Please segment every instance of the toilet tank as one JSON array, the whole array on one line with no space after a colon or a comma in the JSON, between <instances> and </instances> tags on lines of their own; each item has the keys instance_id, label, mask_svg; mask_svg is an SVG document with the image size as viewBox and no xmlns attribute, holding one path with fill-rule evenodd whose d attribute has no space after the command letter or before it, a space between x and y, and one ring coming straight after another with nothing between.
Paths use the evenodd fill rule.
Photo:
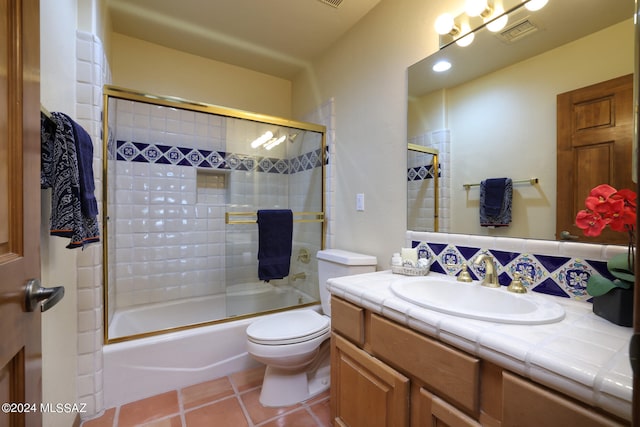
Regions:
<instances>
[{"instance_id":1,"label":"toilet tank","mask_svg":"<svg viewBox=\"0 0 640 427\"><path fill-rule=\"evenodd\" d=\"M326 287L326 283L328 279L338 277L373 272L376 270L377 258L374 256L368 255L337 249L325 249L317 252L319 286L319 290L322 307L324 314L331 316L330 301L330 295Z\"/></svg>"}]
</instances>

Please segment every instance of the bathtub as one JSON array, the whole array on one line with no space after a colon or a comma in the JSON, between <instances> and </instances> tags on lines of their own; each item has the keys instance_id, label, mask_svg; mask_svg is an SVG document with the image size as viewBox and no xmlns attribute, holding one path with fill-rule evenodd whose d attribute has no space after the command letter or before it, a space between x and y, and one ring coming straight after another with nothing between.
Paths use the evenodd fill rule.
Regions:
<instances>
[{"instance_id":1,"label":"bathtub","mask_svg":"<svg viewBox=\"0 0 640 427\"><path fill-rule=\"evenodd\" d=\"M103 373L104 407L109 408L154 395L225 376L235 372L259 366L246 352L246 327L257 318L255 317L214 324L106 345L103 348ZM164 322L165 318L173 317L173 313L179 311L179 304L166 304L154 305L157 318L152 320L154 311L145 306L136 314L131 308L127 314L137 316L138 324ZM287 293L297 302L301 297L305 303L311 298L298 291ZM245 286L238 295L231 295L240 298L247 298ZM196 312L190 308L196 306L183 305L182 310ZM265 292L262 296L268 299L272 297L271 293ZM207 297L203 306L208 307L207 303L220 301L209 301ZM119 320L124 323L126 316L120 316ZM319 311L320 305L310 307ZM114 326L115 316L109 330ZM197 317L201 314L192 314ZM164 314L170 312L171 316Z\"/></svg>"},{"instance_id":2,"label":"bathtub","mask_svg":"<svg viewBox=\"0 0 640 427\"><path fill-rule=\"evenodd\" d=\"M108 335L110 339L169 329L182 326L213 321L227 318L314 302L313 298L291 286L275 286L269 283L260 282L231 285L227 289L226 294L222 294L184 299L167 302L130 307L116 311L110 321Z\"/></svg>"}]
</instances>

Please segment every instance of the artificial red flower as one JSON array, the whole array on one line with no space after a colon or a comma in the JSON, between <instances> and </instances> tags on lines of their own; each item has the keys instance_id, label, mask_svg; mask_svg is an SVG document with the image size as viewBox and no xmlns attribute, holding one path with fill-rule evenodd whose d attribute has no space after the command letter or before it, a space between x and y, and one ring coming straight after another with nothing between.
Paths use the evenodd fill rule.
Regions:
<instances>
[{"instance_id":1,"label":"artificial red flower","mask_svg":"<svg viewBox=\"0 0 640 427\"><path fill-rule=\"evenodd\" d=\"M583 229L583 233L587 236L591 236L592 237L600 235L601 231L606 227L607 223L601 215L595 212L587 210L582 210L577 213L576 220L576 224L579 228Z\"/></svg>"},{"instance_id":2,"label":"artificial red flower","mask_svg":"<svg viewBox=\"0 0 640 427\"><path fill-rule=\"evenodd\" d=\"M587 209L579 211L576 217L576 225L583 230L584 235L594 237L600 235L603 229L608 225L612 230L620 232L628 232L632 240L636 222L636 202L637 196L634 191L627 189L618 190L604 183L593 188L585 200L585 205Z\"/></svg>"}]
</instances>

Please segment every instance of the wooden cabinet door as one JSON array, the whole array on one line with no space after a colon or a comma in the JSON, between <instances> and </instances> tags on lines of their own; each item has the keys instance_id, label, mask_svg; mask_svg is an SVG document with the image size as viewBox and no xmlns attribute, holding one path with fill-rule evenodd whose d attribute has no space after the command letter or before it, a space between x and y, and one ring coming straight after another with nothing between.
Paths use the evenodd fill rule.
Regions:
<instances>
[{"instance_id":1,"label":"wooden cabinet door","mask_svg":"<svg viewBox=\"0 0 640 427\"><path fill-rule=\"evenodd\" d=\"M503 372L503 409L502 426L532 427L568 427L572 426L589 427L609 427L629 425L628 423L622 422L603 416L560 395L510 373Z\"/></svg>"},{"instance_id":2,"label":"wooden cabinet door","mask_svg":"<svg viewBox=\"0 0 640 427\"><path fill-rule=\"evenodd\" d=\"M0 426L40 426L42 422L39 404L41 397L41 359L40 312L25 312L25 286L28 280L40 278L39 242L40 218L40 188L39 55L39 0L0 0L0 331L0 403L24 405L4 407L0 415Z\"/></svg>"},{"instance_id":3,"label":"wooden cabinet door","mask_svg":"<svg viewBox=\"0 0 640 427\"><path fill-rule=\"evenodd\" d=\"M482 425L475 420L442 399L434 395L425 389L421 388L417 404L419 405L418 413L420 414L420 419L416 425L427 427L479 427Z\"/></svg>"},{"instance_id":4,"label":"wooden cabinet door","mask_svg":"<svg viewBox=\"0 0 640 427\"><path fill-rule=\"evenodd\" d=\"M385 364L355 346L337 334L332 334L331 362L331 412L334 426L363 427L400 427L409 425L409 379L405 377Z\"/></svg>"}]
</instances>

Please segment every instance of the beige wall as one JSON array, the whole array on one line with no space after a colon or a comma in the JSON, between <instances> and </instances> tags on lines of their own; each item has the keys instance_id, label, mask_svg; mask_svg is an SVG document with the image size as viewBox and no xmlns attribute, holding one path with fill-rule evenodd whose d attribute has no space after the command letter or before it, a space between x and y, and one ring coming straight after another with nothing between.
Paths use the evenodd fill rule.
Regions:
<instances>
[{"instance_id":1,"label":"beige wall","mask_svg":"<svg viewBox=\"0 0 640 427\"><path fill-rule=\"evenodd\" d=\"M113 32L110 39L110 50L109 61L114 85L153 94L179 97L184 99L277 116L278 117L291 118L291 82L287 80L171 49Z\"/></svg>"},{"instance_id":2,"label":"beige wall","mask_svg":"<svg viewBox=\"0 0 640 427\"><path fill-rule=\"evenodd\" d=\"M50 210L50 189L42 192L41 265L43 286L65 285L65 298L48 312L43 313L42 320L43 392L43 401L54 403L77 403L76 375L77 371L77 297L76 252L65 248L69 240L48 236L48 229ZM41 26L41 104L50 111L62 111L70 115L75 114L75 45L76 23L76 0L61 0L54 2L40 1ZM43 425L50 427L69 427L77 414L43 414Z\"/></svg>"},{"instance_id":3,"label":"beige wall","mask_svg":"<svg viewBox=\"0 0 640 427\"><path fill-rule=\"evenodd\" d=\"M464 1L430 2L419 0L384 0L365 17L344 37L319 59L314 61L312 69L295 78L293 96L294 114L301 116L326 99L335 98L336 148L335 243L336 247L377 255L380 268L388 268L391 254L403 245L406 226L406 169L407 67L436 50L438 41L433 25L437 16L446 10L455 11L454 5L464 6ZM365 212L355 211L356 193L365 193Z\"/></svg>"}]
</instances>

